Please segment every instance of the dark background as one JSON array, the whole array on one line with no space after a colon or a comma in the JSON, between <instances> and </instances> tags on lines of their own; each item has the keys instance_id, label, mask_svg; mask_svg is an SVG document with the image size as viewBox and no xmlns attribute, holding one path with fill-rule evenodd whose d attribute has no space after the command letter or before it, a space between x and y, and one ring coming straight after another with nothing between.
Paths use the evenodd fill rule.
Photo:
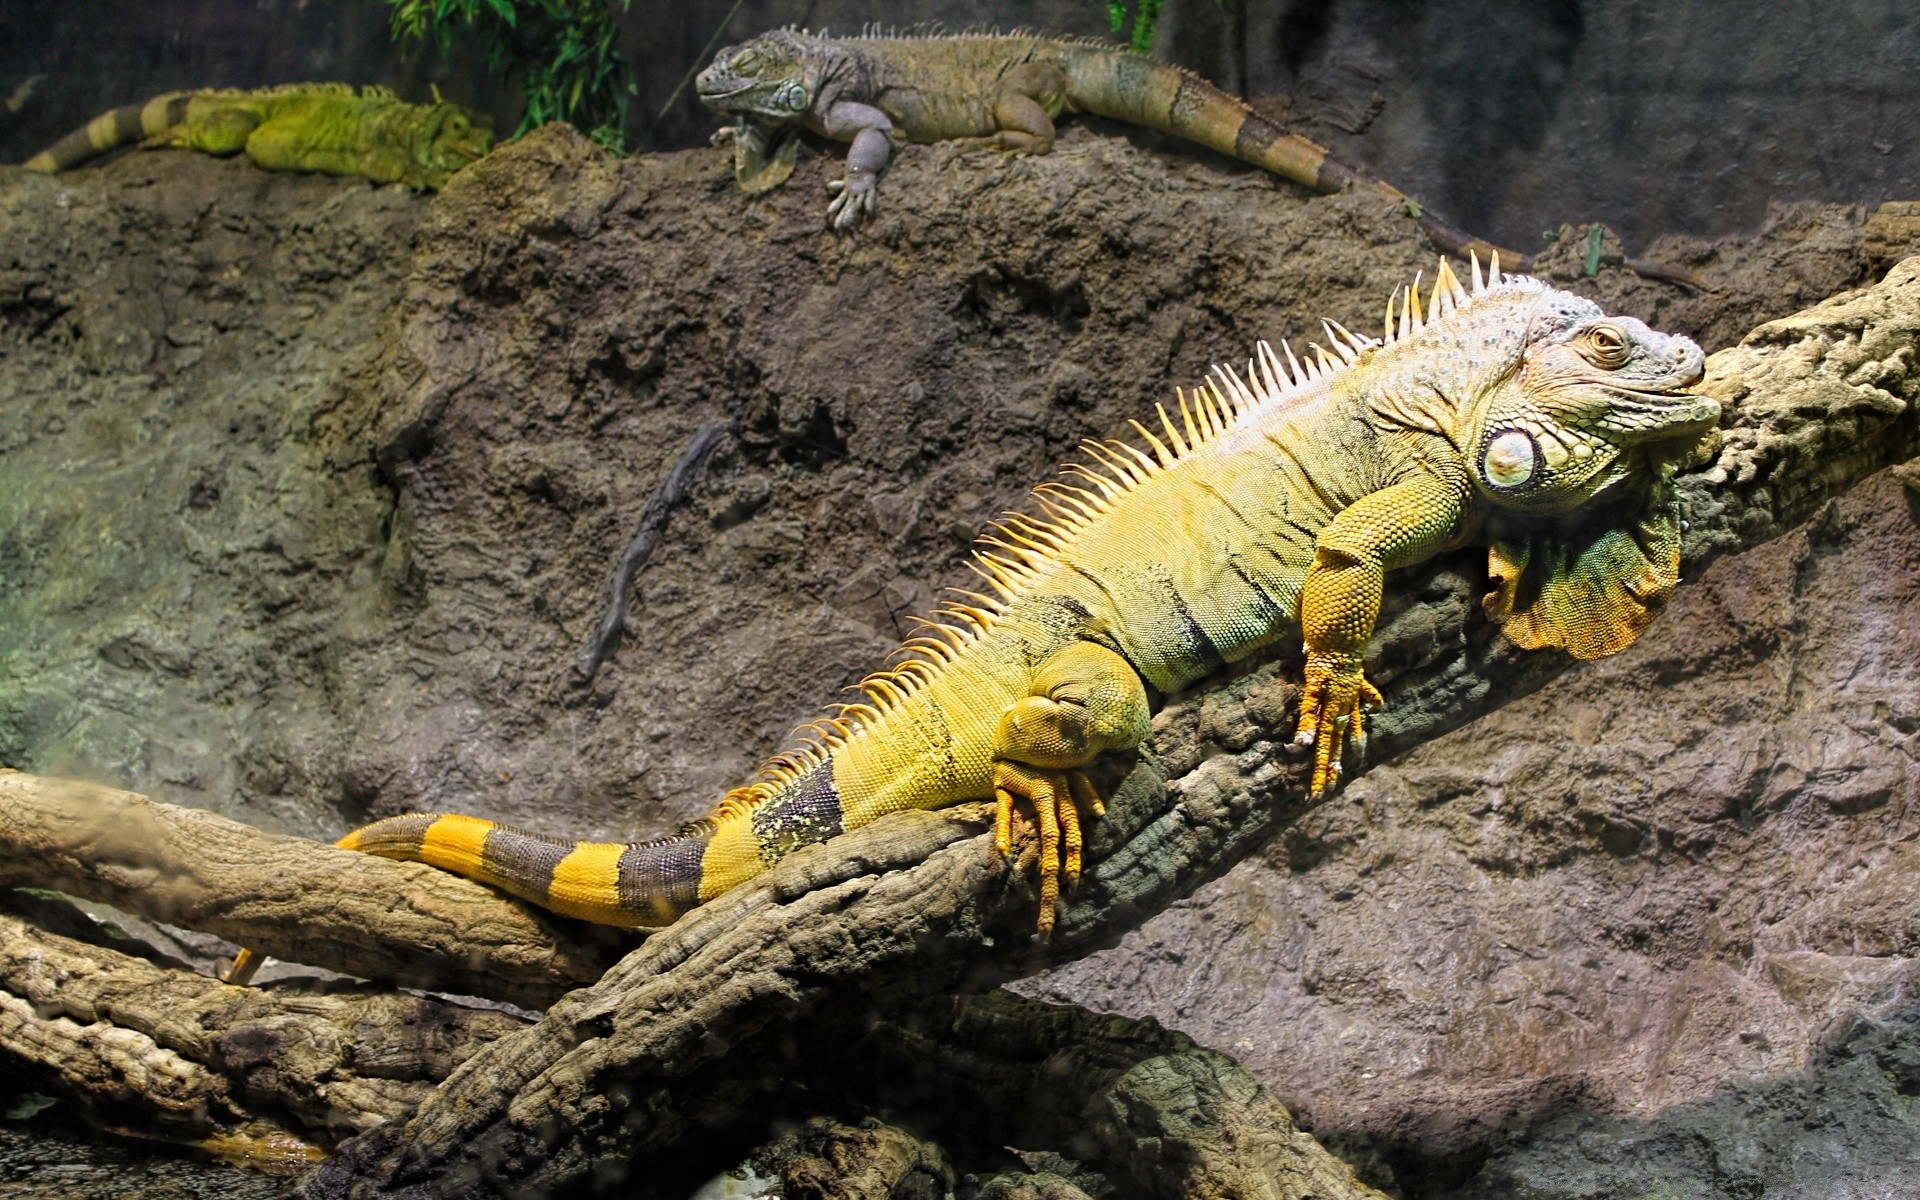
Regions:
<instances>
[{"instance_id":1,"label":"dark background","mask_svg":"<svg viewBox=\"0 0 1920 1200\"><path fill-rule=\"evenodd\" d=\"M1255 100L1295 130L1329 144L1473 231L1528 249L1561 222L1605 221L1636 247L1663 233L1717 236L1757 228L1771 200L1812 199L1864 204L1920 195L1920 5L1881 0L1818 3L1813 0L1548 0L1507 3L1436 0L1168 0L1157 52ZM171 89L320 80L385 83L418 100L437 82L449 96L491 113L504 131L518 122L512 87L485 75L477 55L457 45L452 65L423 48L392 45L382 0L5 0L0 5L0 102L28 77L45 76L17 114L0 107L0 161L18 161L99 111ZM718 122L692 99L686 81L714 48L787 23L850 33L869 22L938 22L953 30L995 23L1098 36L1105 31L1105 7L1092 0L969 2L965 0L636 0L626 14L624 47L637 79L628 135L636 148L667 149L700 144Z\"/></svg>"}]
</instances>

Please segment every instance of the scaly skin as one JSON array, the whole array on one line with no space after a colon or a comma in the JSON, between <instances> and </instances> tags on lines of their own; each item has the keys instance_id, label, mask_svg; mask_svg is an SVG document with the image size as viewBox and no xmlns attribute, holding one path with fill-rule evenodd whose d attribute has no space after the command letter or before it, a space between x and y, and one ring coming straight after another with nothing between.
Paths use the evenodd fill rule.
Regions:
<instances>
[{"instance_id":1,"label":"scaly skin","mask_svg":"<svg viewBox=\"0 0 1920 1200\"><path fill-rule=\"evenodd\" d=\"M1297 740L1314 748L1313 791L1324 794L1338 782L1345 746L1362 741L1364 710L1381 702L1362 670L1387 572L1460 544L1489 545L1497 588L1486 609L1518 643L1597 657L1632 643L1678 580L1678 519L1666 487L1673 466L1718 419L1718 404L1686 391L1703 373L1699 347L1524 277L1475 274L1471 296L1443 262L1424 314L1417 284L1388 300L1385 338L1377 342L1329 325L1330 356L1286 366L1263 344L1247 381L1225 367L1141 433L1146 445L1087 442L1088 463L1034 492L1043 516L1008 516L984 542L976 563L993 595L960 594L890 668L866 680L866 699L803 731L799 743L678 836L642 844L575 843L518 832L468 816L410 815L381 820L347 835L340 845L458 871L565 914L620 925L659 926L763 871L785 854L898 810L995 799L999 848L1010 851L1015 804L1031 805L1040 831L1041 931L1052 927L1058 894L1081 870L1081 818L1101 811L1084 771L1102 752L1133 750L1149 732L1149 690L1175 692L1299 629L1308 653Z\"/></svg>"},{"instance_id":2,"label":"scaly skin","mask_svg":"<svg viewBox=\"0 0 1920 1200\"><path fill-rule=\"evenodd\" d=\"M408 105L385 88L326 84L302 84L256 91L210 90L174 93L107 112L25 163L32 170L55 174L122 145L189 148L220 156L243 153L262 168L356 176L428 190L440 189L456 171L487 153L493 136L458 106L441 100L431 105Z\"/></svg>"},{"instance_id":3,"label":"scaly skin","mask_svg":"<svg viewBox=\"0 0 1920 1200\"><path fill-rule=\"evenodd\" d=\"M1089 112L1174 134L1244 161L1321 193L1368 186L1401 203L1444 252L1486 256L1499 249L1426 215L1408 196L1332 159L1324 147L1280 130L1239 100L1184 70L1158 63L1108 43L1020 35L884 36L839 39L785 28L722 50L696 80L703 103L738 120L731 129L737 182L751 194L782 183L792 171L798 129L850 143L845 177L831 184L830 222L846 230L876 209L878 181L891 159L893 140L928 142L956 140L1019 154L1045 154L1055 141L1054 120L1064 112ZM1497 251L1525 270L1526 259L1513 251Z\"/></svg>"}]
</instances>

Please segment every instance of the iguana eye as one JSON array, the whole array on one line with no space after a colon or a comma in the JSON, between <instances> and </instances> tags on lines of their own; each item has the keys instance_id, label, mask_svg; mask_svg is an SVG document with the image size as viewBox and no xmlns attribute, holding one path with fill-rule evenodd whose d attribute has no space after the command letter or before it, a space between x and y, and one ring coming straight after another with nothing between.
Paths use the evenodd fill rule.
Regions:
<instances>
[{"instance_id":1,"label":"iguana eye","mask_svg":"<svg viewBox=\"0 0 1920 1200\"><path fill-rule=\"evenodd\" d=\"M1583 339L1587 356L1598 366L1608 369L1616 368L1624 363L1628 356L1627 340L1623 332L1616 326L1603 324L1589 329Z\"/></svg>"},{"instance_id":2,"label":"iguana eye","mask_svg":"<svg viewBox=\"0 0 1920 1200\"><path fill-rule=\"evenodd\" d=\"M1520 487L1530 481L1535 473L1538 456L1531 438L1523 432L1514 430L1500 434L1489 442L1483 455L1482 470L1487 481L1496 488L1507 489Z\"/></svg>"},{"instance_id":3,"label":"iguana eye","mask_svg":"<svg viewBox=\"0 0 1920 1200\"><path fill-rule=\"evenodd\" d=\"M751 75L757 71L761 61L761 56L754 50L745 50L735 57L732 64L732 69L741 74Z\"/></svg>"}]
</instances>

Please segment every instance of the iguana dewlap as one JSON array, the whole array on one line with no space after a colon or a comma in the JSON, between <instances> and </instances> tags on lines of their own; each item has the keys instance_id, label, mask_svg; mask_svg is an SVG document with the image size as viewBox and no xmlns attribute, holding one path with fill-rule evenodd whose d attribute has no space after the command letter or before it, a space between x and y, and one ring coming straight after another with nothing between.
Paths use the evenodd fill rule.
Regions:
<instances>
[{"instance_id":1,"label":"iguana dewlap","mask_svg":"<svg viewBox=\"0 0 1920 1200\"><path fill-rule=\"evenodd\" d=\"M784 28L720 51L695 82L703 103L738 120L732 131L737 181L752 194L782 183L792 171L799 129L850 144L845 178L834 183L829 215L836 228L847 228L875 209L878 181L891 159L893 141L964 140L1017 153L1045 154L1054 144L1054 120L1064 112L1088 112L1177 135L1326 194L1365 185L1401 202L1442 250L1464 256L1471 251L1485 257L1497 249L1426 214L1404 194L1333 160L1325 148L1279 129L1239 100L1183 69L1165 65L1109 43L1024 35L880 36L837 38ZM1518 254L1502 250L1510 263L1524 262Z\"/></svg>"},{"instance_id":2,"label":"iguana dewlap","mask_svg":"<svg viewBox=\"0 0 1920 1200\"><path fill-rule=\"evenodd\" d=\"M123 145L186 148L217 155L243 154L262 168L356 176L423 189L439 189L458 170L487 153L493 136L458 106L441 100L431 105L408 104L384 87L329 84L298 84L262 90L204 90L166 94L142 104L110 110L26 162L26 168L50 174L64 170Z\"/></svg>"},{"instance_id":3,"label":"iguana dewlap","mask_svg":"<svg viewBox=\"0 0 1920 1200\"><path fill-rule=\"evenodd\" d=\"M1464 543L1488 545L1494 587L1485 609L1517 643L1596 658L1631 644L1678 580L1680 519L1667 485L1673 467L1718 420L1718 403L1687 391L1703 374L1700 348L1526 277L1493 275L1465 289L1443 262L1427 303L1414 285L1388 300L1384 336L1377 342L1329 324L1327 347L1300 363L1263 345L1245 376L1223 367L1132 441L1086 442L1087 462L1033 493L1039 516L1006 516L976 557L989 594L960 593L890 667L864 681L865 699L812 726L707 818L664 840L629 844L572 842L532 835L467 816L403 815L348 833L341 846L455 870L567 915L622 925L659 926L763 871L785 854L898 810L995 799L999 847L1008 849L1015 803L1031 805L1040 831L1041 930L1051 927L1059 888L1081 870L1082 818L1101 809L1084 772L1100 753L1135 749L1148 732L1151 694L1173 692L1298 630L1308 651L1297 738L1315 749L1311 788L1323 794L1339 779L1344 746L1363 737L1364 708L1381 701L1362 671L1387 572Z\"/></svg>"}]
</instances>

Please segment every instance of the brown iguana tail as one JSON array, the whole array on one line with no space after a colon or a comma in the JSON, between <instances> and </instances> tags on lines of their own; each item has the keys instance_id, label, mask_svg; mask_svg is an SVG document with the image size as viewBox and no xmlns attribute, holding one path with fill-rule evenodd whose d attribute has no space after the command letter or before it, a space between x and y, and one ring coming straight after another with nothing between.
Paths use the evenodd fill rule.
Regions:
<instances>
[{"instance_id":1,"label":"brown iguana tail","mask_svg":"<svg viewBox=\"0 0 1920 1200\"><path fill-rule=\"evenodd\" d=\"M158 97L143 104L119 107L99 116L80 129L64 137L25 163L27 169L49 174L68 169L115 148L161 134L184 119L189 98L188 93L173 93Z\"/></svg>"},{"instance_id":2,"label":"brown iguana tail","mask_svg":"<svg viewBox=\"0 0 1920 1200\"><path fill-rule=\"evenodd\" d=\"M1527 271L1532 257L1476 238L1432 216L1402 192L1334 160L1327 149L1307 139L1288 134L1253 111L1246 103L1184 70L1117 49L1091 45L1070 47L1062 56L1068 79L1067 106L1169 133L1229 155L1327 195L1353 187L1369 187L1403 204L1439 249L1463 258L1471 251L1486 259L1496 250L1511 269Z\"/></svg>"}]
</instances>

